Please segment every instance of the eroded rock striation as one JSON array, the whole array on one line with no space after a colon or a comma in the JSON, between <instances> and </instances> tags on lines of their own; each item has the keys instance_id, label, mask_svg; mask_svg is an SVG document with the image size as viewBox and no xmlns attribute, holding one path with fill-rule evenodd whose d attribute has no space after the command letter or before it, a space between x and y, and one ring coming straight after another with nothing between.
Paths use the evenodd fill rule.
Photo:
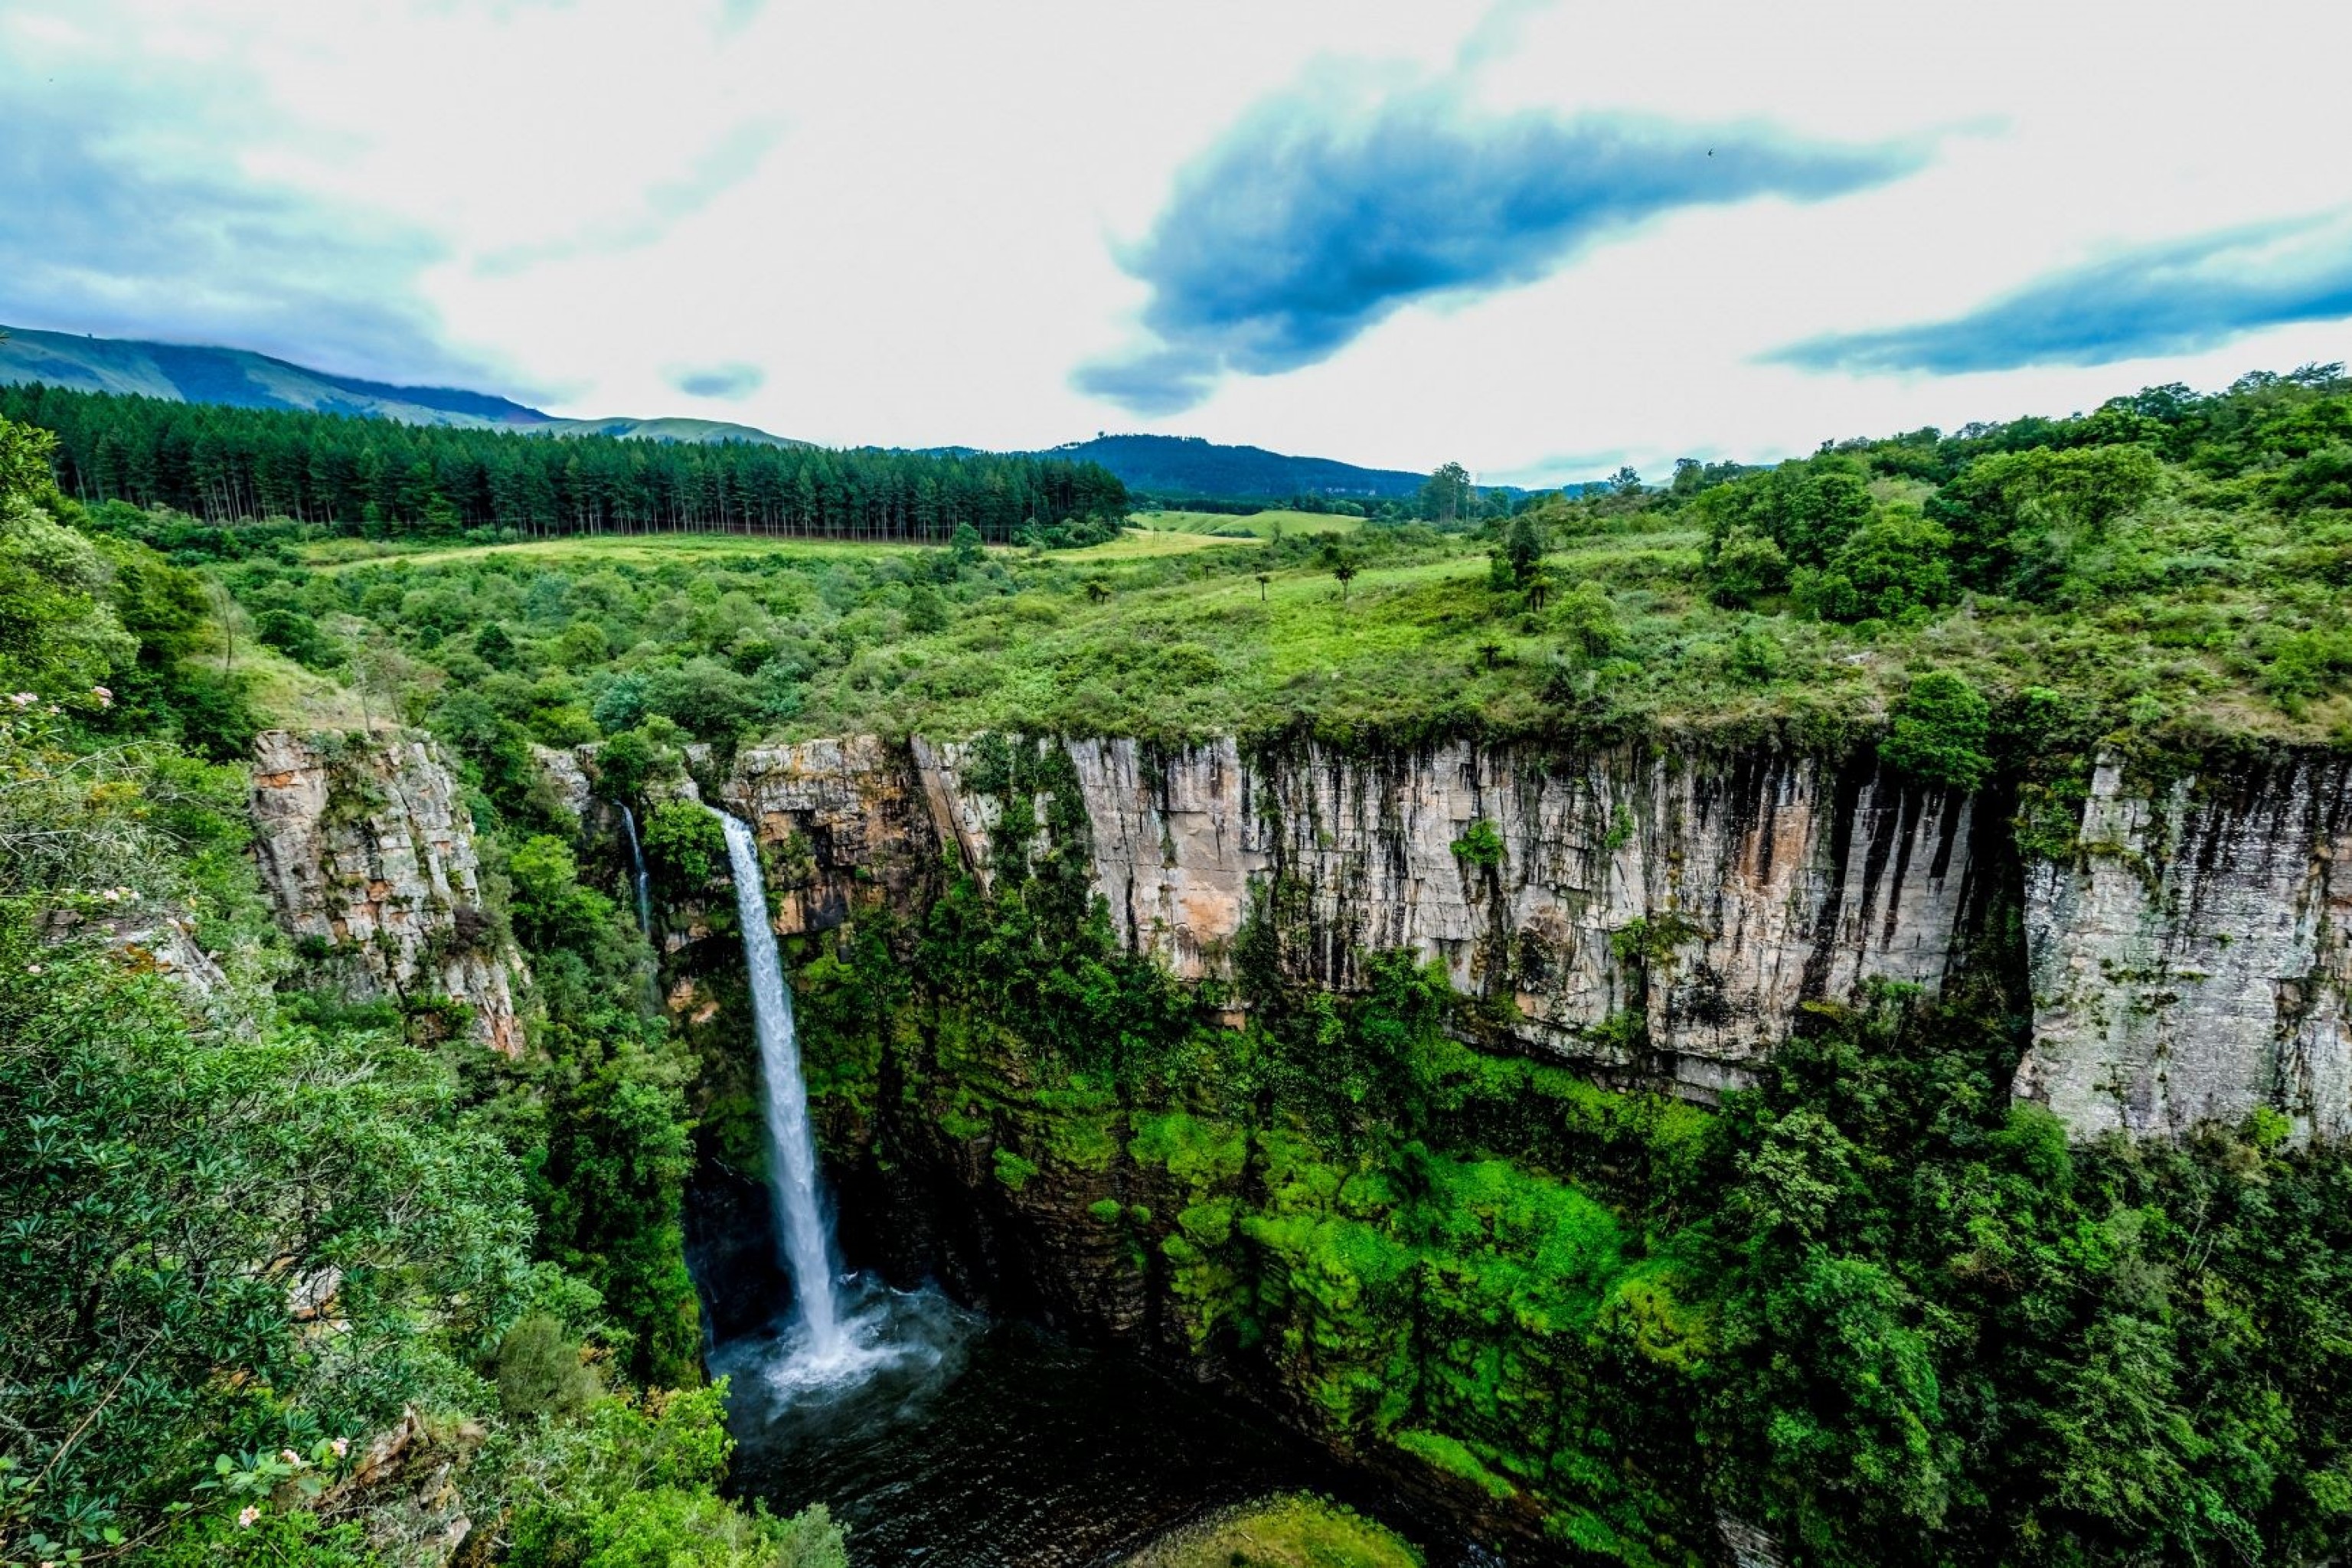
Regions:
<instances>
[{"instance_id":1,"label":"eroded rock striation","mask_svg":"<svg viewBox=\"0 0 2352 1568\"><path fill-rule=\"evenodd\" d=\"M2014 1088L2080 1130L2169 1135L2269 1105L2307 1136L2352 1136L2352 760L2334 752L2278 753L2152 784L2109 759L2095 769L2067 857L2020 857L2003 808L1902 779L1865 758L1841 763L1766 747L1717 751L1652 745L1581 752L1455 744L1362 756L1309 745L1255 753L1229 740L1182 750L1103 738L1035 742L1031 793L1009 800L997 742L895 744L857 737L745 750L717 793L721 805L753 820L769 849L779 931L825 931L883 903L913 910L948 862L988 879L1000 843L1044 847L1057 789L1083 823L1093 881L1125 941L1190 980L1230 974L1234 942L1252 919L1281 920L1297 977L1346 990L1360 983L1364 952L1405 947L1444 964L1457 989L1514 1000L1517 1043L1622 1081L1658 1081L1701 1100L1746 1083L1814 999L1843 999L1871 978L1933 988L2003 936L1988 929L1997 905L2021 913L2033 994L2033 1036Z\"/></svg>"},{"instance_id":2,"label":"eroded rock striation","mask_svg":"<svg viewBox=\"0 0 2352 1568\"><path fill-rule=\"evenodd\" d=\"M1953 963L1973 898L1970 800L1904 784L1874 768L1769 752L1718 758L1634 748L1573 758L1456 744L1367 761L1312 748L1252 760L1232 741L1192 750L1155 752L1130 740L1051 742L1067 765L1043 769L1078 795L1096 885L1131 948L1158 954L1186 979L1226 973L1233 942L1252 916L1293 920L1300 976L1347 989L1366 950L1410 948L1445 964L1457 988L1515 997L1523 1045L1632 1076L1658 1077L1700 1099L1741 1083L1794 1024L1800 1005L1876 976L1934 987ZM898 896L945 851L985 877L1003 814L1027 809L1044 833L1045 800L1007 801L978 783L991 766L974 745L915 742L901 752L869 739L747 751L721 793L779 849L778 926L788 932L837 924L860 900Z\"/></svg>"},{"instance_id":3,"label":"eroded rock striation","mask_svg":"<svg viewBox=\"0 0 2352 1568\"><path fill-rule=\"evenodd\" d=\"M459 799L456 782L433 742L415 738L335 734L304 737L279 729L257 736L252 798L257 860L280 923L290 934L316 944L319 967L355 998L390 997L410 1002L441 994L466 1005L475 1035L494 1048L512 1055L522 1047L513 995L520 955L497 948L481 905L480 872L470 816Z\"/></svg>"},{"instance_id":4,"label":"eroded rock striation","mask_svg":"<svg viewBox=\"0 0 2352 1568\"><path fill-rule=\"evenodd\" d=\"M2135 779L2113 758L2095 770L2072 856L2031 865L2025 883L2025 921L2034 997L2033 1040L2015 1082L2019 1096L2045 1103L2076 1130L2177 1135L2203 1120L2238 1121L2258 1105L2284 1110L2303 1134L2334 1138L2352 1134L2352 758L2305 752L2245 763L2161 784Z\"/></svg>"},{"instance_id":5,"label":"eroded rock striation","mask_svg":"<svg viewBox=\"0 0 2352 1568\"><path fill-rule=\"evenodd\" d=\"M908 906L937 861L938 838L905 752L869 736L741 751L720 793L721 807L751 822L769 854L771 910L780 932L787 934L835 928L858 910L889 902Z\"/></svg>"}]
</instances>

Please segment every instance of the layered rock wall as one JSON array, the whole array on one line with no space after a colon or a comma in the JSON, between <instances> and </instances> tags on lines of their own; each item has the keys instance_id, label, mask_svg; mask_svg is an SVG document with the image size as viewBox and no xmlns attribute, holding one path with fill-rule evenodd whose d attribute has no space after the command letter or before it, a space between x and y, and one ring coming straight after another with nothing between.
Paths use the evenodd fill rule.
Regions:
<instances>
[{"instance_id":1,"label":"layered rock wall","mask_svg":"<svg viewBox=\"0 0 2352 1568\"><path fill-rule=\"evenodd\" d=\"M415 999L438 994L467 1005L478 1038L510 1055L522 1046L513 997L520 956L495 949L481 908L480 873L470 816L458 798L456 782L431 741L351 735L307 737L275 730L257 737L252 801L257 860L280 923L291 934L324 944L320 963L355 998Z\"/></svg>"},{"instance_id":2,"label":"layered rock wall","mask_svg":"<svg viewBox=\"0 0 2352 1568\"><path fill-rule=\"evenodd\" d=\"M2352 758L2300 752L2158 785L2133 780L2118 762L2104 761L2095 773L2072 856L2029 868L2024 911L2034 997L2033 1042L2016 1079L2017 1094L2047 1104L2076 1130L2174 1135L2206 1119L2236 1121L2258 1105L2284 1110L2303 1134L2352 1136Z\"/></svg>"},{"instance_id":3,"label":"layered rock wall","mask_svg":"<svg viewBox=\"0 0 2352 1568\"><path fill-rule=\"evenodd\" d=\"M1061 745L1086 809L1095 881L1131 948L1158 954L1186 979L1219 973L1253 909L1277 886L1301 928L1292 947L1304 977L1348 988L1364 951L1409 947L1444 963L1459 989L1515 995L1524 1045L1633 1075L1658 1075L1700 1098L1748 1080L1809 998L1844 994L1865 976L1937 985L1956 958L1972 896L1971 802L1905 785L1868 767L1843 769L1776 753L1724 762L1635 750L1569 759L1458 745L1369 762L1309 749L1272 762L1245 759L1233 742L1154 754L1132 741L1071 741ZM746 752L722 795L784 851L778 926L788 931L835 923L865 889L887 897L949 851L985 876L1001 812L1027 808L1043 823L1042 802L1005 803L974 787L975 748L918 742L901 752L862 740Z\"/></svg>"},{"instance_id":4,"label":"layered rock wall","mask_svg":"<svg viewBox=\"0 0 2352 1568\"><path fill-rule=\"evenodd\" d=\"M2020 866L2006 823L1979 801L1910 784L1864 762L1842 765L1763 749L1715 756L1650 747L1578 754L1452 745L1369 759L1313 749L1253 757L1230 741L1171 752L1117 739L1054 742L1085 811L1094 882L1128 943L1191 979L1227 973L1233 942L1268 899L1294 929L1287 950L1302 978L1349 988L1365 952L1407 947L1444 963L1458 989L1515 999L1520 1044L1623 1078L1660 1080L1701 1100L1747 1081L1814 998L1841 998L1872 977L1937 987L1985 931L1983 920ZM2107 761L2095 772L2069 856L2022 863L2025 963L2033 991L2033 1035L2014 1087L2081 1131L2171 1135L2273 1106L2306 1136L2352 1137L2352 758L2304 752L2231 763L2156 785ZM746 751L720 796L758 823L776 869L780 930L823 930L878 901L911 905L944 856L986 878L1002 813L1026 810L1045 835L1045 801L1003 801L974 783L992 767L976 745L850 740Z\"/></svg>"},{"instance_id":5,"label":"layered rock wall","mask_svg":"<svg viewBox=\"0 0 2352 1568\"><path fill-rule=\"evenodd\" d=\"M938 858L940 838L908 754L868 736L744 750L719 793L721 807L751 822L768 853L771 910L781 934L835 929L857 910L888 903L909 909Z\"/></svg>"}]
</instances>

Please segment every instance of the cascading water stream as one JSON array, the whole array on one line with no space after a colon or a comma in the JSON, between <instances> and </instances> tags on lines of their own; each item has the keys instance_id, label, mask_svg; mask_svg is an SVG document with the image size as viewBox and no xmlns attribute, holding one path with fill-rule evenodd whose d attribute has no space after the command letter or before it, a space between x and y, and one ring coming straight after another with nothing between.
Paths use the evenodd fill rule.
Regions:
<instances>
[{"instance_id":1,"label":"cascading water stream","mask_svg":"<svg viewBox=\"0 0 2352 1568\"><path fill-rule=\"evenodd\" d=\"M728 1379L739 1484L789 1509L824 1500L854 1526L852 1563L1106 1561L1105 1552L1249 1496L1304 1484L1328 1490L1316 1459L1235 1420L1192 1391L1066 1347L1015 1323L994 1326L929 1285L899 1292L872 1272L843 1278L817 1163L793 1011L751 826L719 812L733 878L761 1071L780 1250L796 1300L794 1314L710 1349L710 1371Z\"/></svg>"},{"instance_id":2,"label":"cascading water stream","mask_svg":"<svg viewBox=\"0 0 2352 1568\"><path fill-rule=\"evenodd\" d=\"M650 937L651 931L648 875L632 809L623 803L619 807L633 868L633 882L638 921L642 934Z\"/></svg>"},{"instance_id":3,"label":"cascading water stream","mask_svg":"<svg viewBox=\"0 0 2352 1568\"><path fill-rule=\"evenodd\" d=\"M844 1335L838 1293L840 1274L825 1194L821 1184L791 1001L768 909L756 840L750 824L718 812L724 831L734 886L759 1046L781 1248L806 1336L800 1358L816 1368L844 1361L852 1348Z\"/></svg>"}]
</instances>

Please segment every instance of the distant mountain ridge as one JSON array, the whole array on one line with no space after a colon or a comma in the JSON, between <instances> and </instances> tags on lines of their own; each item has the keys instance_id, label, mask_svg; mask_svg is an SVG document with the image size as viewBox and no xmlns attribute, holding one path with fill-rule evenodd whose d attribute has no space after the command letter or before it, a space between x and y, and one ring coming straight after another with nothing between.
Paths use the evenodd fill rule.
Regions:
<instances>
[{"instance_id":1,"label":"distant mountain ridge","mask_svg":"<svg viewBox=\"0 0 2352 1568\"><path fill-rule=\"evenodd\" d=\"M1363 500L1400 499L1417 494L1428 477L1415 472L1363 468L1332 459L1284 455L1253 446L1221 445L1200 437L1129 434L1107 435L1055 447L1047 455L1097 462L1118 477L1131 489L1169 497L1192 496L1281 500L1303 494Z\"/></svg>"},{"instance_id":2,"label":"distant mountain ridge","mask_svg":"<svg viewBox=\"0 0 2352 1568\"><path fill-rule=\"evenodd\" d=\"M0 327L0 384L37 382L79 391L142 395L174 401L383 418L407 424L554 435L595 434L689 444L733 441L785 447L812 445L745 425L685 417L562 418L502 396L457 388L398 385L323 372L250 351ZM1169 499L1201 497L1279 501L1305 494L1370 500L1412 497L1426 476L1171 435L1104 435L1033 454L1099 463L1134 491ZM923 448L937 455L976 452L977 447Z\"/></svg>"},{"instance_id":3,"label":"distant mountain ridge","mask_svg":"<svg viewBox=\"0 0 2352 1568\"><path fill-rule=\"evenodd\" d=\"M688 443L735 441L792 447L808 445L744 425L686 417L565 419L498 395L455 388L397 385L318 371L260 353L223 347L100 338L37 330L0 327L0 383L42 383L71 390L142 395L166 400L383 418L414 425L513 430L536 434L601 434Z\"/></svg>"}]
</instances>

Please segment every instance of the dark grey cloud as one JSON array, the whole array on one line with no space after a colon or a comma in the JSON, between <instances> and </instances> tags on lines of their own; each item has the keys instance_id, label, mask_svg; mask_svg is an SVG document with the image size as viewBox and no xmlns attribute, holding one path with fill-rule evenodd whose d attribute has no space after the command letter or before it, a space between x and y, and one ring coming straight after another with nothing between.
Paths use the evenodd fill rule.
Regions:
<instances>
[{"instance_id":1,"label":"dark grey cloud","mask_svg":"<svg viewBox=\"0 0 2352 1568\"><path fill-rule=\"evenodd\" d=\"M2038 364L2095 365L2158 354L2196 353L2263 327L2352 317L2352 224L2340 216L2279 222L2144 247L2050 275L1974 310L1948 320L1898 328L1822 336L1773 351L1766 360L1806 368L1865 374L1911 372L1947 374L2003 370Z\"/></svg>"},{"instance_id":2,"label":"dark grey cloud","mask_svg":"<svg viewBox=\"0 0 2352 1568\"><path fill-rule=\"evenodd\" d=\"M1927 153L1918 145L1853 147L1801 141L1759 123L1697 126L1620 115L1484 114L1445 88L1391 94L1362 109L1306 95L1281 98L1253 111L1180 176L1171 203L1121 264L1152 289L1141 321L1157 342L1077 370L1076 386L1142 414L1171 413L1202 398L1221 374L1275 374L1322 361L1405 303L1438 296L1465 297L1530 282L1555 270L1588 245L1674 209L1772 195L1807 202L1894 180L1922 166Z\"/></svg>"},{"instance_id":3,"label":"dark grey cloud","mask_svg":"<svg viewBox=\"0 0 2352 1568\"><path fill-rule=\"evenodd\" d=\"M730 399L742 397L756 390L765 382L765 373L761 367L746 363L730 363L712 366L687 368L672 373L669 378L671 384L681 392L693 396Z\"/></svg>"},{"instance_id":4,"label":"dark grey cloud","mask_svg":"<svg viewBox=\"0 0 2352 1568\"><path fill-rule=\"evenodd\" d=\"M335 207L236 174L240 136L205 109L206 89L169 81L11 80L0 67L6 131L0 146L0 320L69 331L231 344L349 373L409 383L482 374L440 346L437 319L417 291L418 276L442 254L430 237L368 214Z\"/></svg>"}]
</instances>

